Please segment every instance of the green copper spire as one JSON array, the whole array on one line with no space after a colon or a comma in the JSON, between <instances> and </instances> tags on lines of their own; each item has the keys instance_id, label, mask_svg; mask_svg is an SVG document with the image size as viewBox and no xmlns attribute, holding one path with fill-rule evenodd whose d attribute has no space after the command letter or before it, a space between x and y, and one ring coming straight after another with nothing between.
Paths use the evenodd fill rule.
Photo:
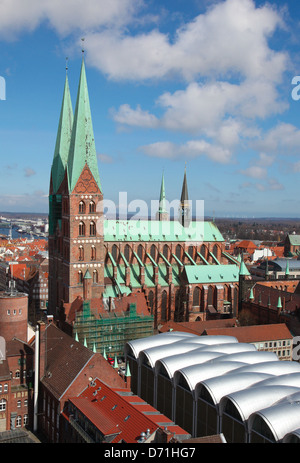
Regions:
<instances>
[{"instance_id":1,"label":"green copper spire","mask_svg":"<svg viewBox=\"0 0 300 463\"><path fill-rule=\"evenodd\" d=\"M252 286L250 290L250 294L249 298L250 300L254 300L253 288Z\"/></svg>"},{"instance_id":2,"label":"green copper spire","mask_svg":"<svg viewBox=\"0 0 300 463\"><path fill-rule=\"evenodd\" d=\"M62 105L61 110L57 134L54 156L51 171L53 194L57 192L62 182L64 176L68 158L73 122L73 113L68 80L67 73L66 75Z\"/></svg>"},{"instance_id":3,"label":"green copper spire","mask_svg":"<svg viewBox=\"0 0 300 463\"><path fill-rule=\"evenodd\" d=\"M285 275L288 276L289 274L289 262L287 259L286 264L286 268Z\"/></svg>"},{"instance_id":4,"label":"green copper spire","mask_svg":"<svg viewBox=\"0 0 300 463\"><path fill-rule=\"evenodd\" d=\"M242 254L241 259L241 261L239 275L242 276L249 276L250 274L245 264L244 259Z\"/></svg>"},{"instance_id":5,"label":"green copper spire","mask_svg":"<svg viewBox=\"0 0 300 463\"><path fill-rule=\"evenodd\" d=\"M82 63L74 117L68 163L68 173L69 193L73 191L75 186L86 163L87 164L100 190L101 190L101 186L98 167L94 136L92 122L90 106L84 61L82 58Z\"/></svg>"}]
</instances>

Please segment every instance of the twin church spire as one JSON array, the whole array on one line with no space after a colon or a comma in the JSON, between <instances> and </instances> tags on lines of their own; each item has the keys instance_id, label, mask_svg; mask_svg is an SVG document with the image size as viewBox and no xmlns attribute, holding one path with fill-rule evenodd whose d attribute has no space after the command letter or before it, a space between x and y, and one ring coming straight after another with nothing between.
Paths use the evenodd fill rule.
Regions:
<instances>
[{"instance_id":1,"label":"twin church spire","mask_svg":"<svg viewBox=\"0 0 300 463\"><path fill-rule=\"evenodd\" d=\"M74 115L73 112L67 72L66 76L56 142L51 172L50 189L51 195L57 196L64 179L66 175L68 192L72 193L85 166L87 165L100 191L102 191L99 173L92 121L85 67L84 58L82 58L81 69ZM180 209L179 214L182 225L187 225L188 202L188 195L186 173L185 169L180 205ZM157 215L157 220L169 220L169 214L166 208L166 201L164 175L162 177L159 204L159 209Z\"/></svg>"},{"instance_id":2,"label":"twin church spire","mask_svg":"<svg viewBox=\"0 0 300 463\"><path fill-rule=\"evenodd\" d=\"M59 190L65 175L67 175L68 190L71 194L86 164L89 168L101 192L101 186L98 168L96 151L87 84L84 59L82 59L81 69L74 115L73 112L70 94L68 78L67 73L66 75L64 91L55 149L51 172L52 194L56 194Z\"/></svg>"}]
</instances>

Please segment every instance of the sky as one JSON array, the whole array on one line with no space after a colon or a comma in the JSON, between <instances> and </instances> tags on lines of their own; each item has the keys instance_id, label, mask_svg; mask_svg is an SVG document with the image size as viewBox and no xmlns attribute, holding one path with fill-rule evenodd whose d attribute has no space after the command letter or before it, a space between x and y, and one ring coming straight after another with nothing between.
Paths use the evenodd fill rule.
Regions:
<instances>
[{"instance_id":1,"label":"sky","mask_svg":"<svg viewBox=\"0 0 300 463\"><path fill-rule=\"evenodd\" d=\"M49 183L67 64L72 103L75 108L83 48L100 176L104 197L118 205L126 198L129 208L137 199L146 202L150 210L151 201L158 200L163 174L167 200L171 202L180 198L184 172L186 167L189 196L193 208L197 201L203 201L205 216L226 217L300 217L300 13L296 1L283 2L252 0L53 0L1 0L0 5L0 212L48 212Z\"/></svg>"}]
</instances>

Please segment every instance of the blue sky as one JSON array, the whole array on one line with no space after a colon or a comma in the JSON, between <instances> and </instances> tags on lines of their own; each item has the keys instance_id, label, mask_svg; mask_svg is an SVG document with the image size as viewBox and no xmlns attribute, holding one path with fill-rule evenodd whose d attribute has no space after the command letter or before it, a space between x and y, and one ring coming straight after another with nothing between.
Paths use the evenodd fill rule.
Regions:
<instances>
[{"instance_id":1,"label":"blue sky","mask_svg":"<svg viewBox=\"0 0 300 463\"><path fill-rule=\"evenodd\" d=\"M300 100L292 98L292 89L298 98L297 86L291 80L300 74L300 14L295 1L286 2L243 0L64 0L3 0L0 6L0 75L5 81L5 100L0 100L0 211L47 212L50 168L52 162L65 76L65 63L68 56L68 73L72 102L75 106L81 59L81 38L84 37L85 59L95 138L104 197L118 204L120 192L127 192L128 202L137 199L149 202L158 199L161 177L164 171L167 200L172 201L180 198L184 169L186 164L190 200L204 200L204 215L232 217L300 217L299 179L300 175Z\"/></svg>"}]
</instances>

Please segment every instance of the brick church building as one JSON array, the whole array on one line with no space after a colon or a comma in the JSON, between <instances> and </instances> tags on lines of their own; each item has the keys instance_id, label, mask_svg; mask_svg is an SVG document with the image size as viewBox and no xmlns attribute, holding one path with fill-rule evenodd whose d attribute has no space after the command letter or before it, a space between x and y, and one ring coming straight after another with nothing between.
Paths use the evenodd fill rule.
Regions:
<instances>
[{"instance_id":1,"label":"brick church building","mask_svg":"<svg viewBox=\"0 0 300 463\"><path fill-rule=\"evenodd\" d=\"M178 220L171 220L166 204L165 187L163 177L159 199L159 208L155 220L126 220L105 218L103 208L103 193L99 174L85 68L84 59L81 68L76 105L73 113L67 74L66 77L50 181L49 200L49 300L48 313L56 316L62 304L71 304L77 299L99 301L99 306L109 309L111 302L135 293L143 293L147 302L149 314L153 314L154 327L167 320L184 321L205 320L209 318L219 318L223 315L236 316L238 308L239 262L226 253L224 239L214 222L193 221L189 207L188 189L186 171L184 173Z\"/></svg>"}]
</instances>

